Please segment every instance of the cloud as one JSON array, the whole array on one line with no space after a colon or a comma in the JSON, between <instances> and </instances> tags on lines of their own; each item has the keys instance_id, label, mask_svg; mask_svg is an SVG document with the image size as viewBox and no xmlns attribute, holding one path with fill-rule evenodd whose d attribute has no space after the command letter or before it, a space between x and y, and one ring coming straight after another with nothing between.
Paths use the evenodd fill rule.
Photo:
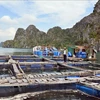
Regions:
<instances>
[{"instance_id":1,"label":"cloud","mask_svg":"<svg viewBox=\"0 0 100 100\"><path fill-rule=\"evenodd\" d=\"M71 1L73 0L69 1L70 0L66 1L64 0L62 1L36 1L34 2L37 9L37 12L39 12L38 16L44 14L49 14L49 16L45 16L45 19L44 20L50 23L52 23L53 21L54 25L60 25L62 27L67 27L65 28L69 27L72 27L74 23L80 20L83 16L84 14L85 16L86 11L87 7L88 9L89 3L87 0L83 1L78 0L76 1Z\"/></svg>"},{"instance_id":2,"label":"cloud","mask_svg":"<svg viewBox=\"0 0 100 100\"><path fill-rule=\"evenodd\" d=\"M19 23L23 25L23 26L25 25L29 26L27 25L33 24L38 20L35 16L30 14L31 15L27 14L23 14L23 16L17 19L16 19Z\"/></svg>"},{"instance_id":3,"label":"cloud","mask_svg":"<svg viewBox=\"0 0 100 100\"><path fill-rule=\"evenodd\" d=\"M14 13L16 13L19 17L19 18L15 20L21 21L19 22L25 25L25 21L27 25L33 22L33 24L37 23L38 22L43 22L47 23L45 22L52 24L50 23L54 22L54 25L66 26L66 28L68 27L72 27L73 23L75 24L75 22L79 21L83 16L81 15L85 15L86 10L90 5L90 1L92 5L93 4L94 4L96 0L89 0L91 1L85 0L81 0L83 1L79 0L75 1L76 0L61 0L63 1L56 0L52 1L48 0L38 0L30 1L32 0L26 1L22 0L20 1L14 0L16 1L11 1L3 2L2 0L1 4L7 8L8 9L9 9ZM46 14L50 15L48 16L47 16L40 18L39 16Z\"/></svg>"},{"instance_id":4,"label":"cloud","mask_svg":"<svg viewBox=\"0 0 100 100\"><path fill-rule=\"evenodd\" d=\"M2 22L6 24L18 24L16 20L14 19L12 19L8 16L2 16L4 17L0 18L0 22Z\"/></svg>"},{"instance_id":5,"label":"cloud","mask_svg":"<svg viewBox=\"0 0 100 100\"><path fill-rule=\"evenodd\" d=\"M14 37L16 30L15 28L11 27L5 30L0 29L0 38L1 42L8 40L12 40Z\"/></svg>"}]
</instances>

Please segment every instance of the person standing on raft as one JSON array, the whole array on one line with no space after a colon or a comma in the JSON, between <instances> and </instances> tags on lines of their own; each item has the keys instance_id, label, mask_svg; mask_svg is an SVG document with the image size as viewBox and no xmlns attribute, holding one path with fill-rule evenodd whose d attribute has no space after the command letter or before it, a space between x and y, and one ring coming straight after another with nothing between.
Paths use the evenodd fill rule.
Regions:
<instances>
[{"instance_id":1,"label":"person standing on raft","mask_svg":"<svg viewBox=\"0 0 100 100\"><path fill-rule=\"evenodd\" d=\"M64 62L68 61L67 60L67 52L66 47L64 47L63 58Z\"/></svg>"}]
</instances>

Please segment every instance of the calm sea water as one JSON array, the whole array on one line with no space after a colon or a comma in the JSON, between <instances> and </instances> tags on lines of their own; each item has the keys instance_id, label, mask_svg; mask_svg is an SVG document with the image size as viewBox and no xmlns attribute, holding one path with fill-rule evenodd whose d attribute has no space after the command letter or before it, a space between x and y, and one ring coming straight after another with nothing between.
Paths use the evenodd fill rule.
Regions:
<instances>
[{"instance_id":1,"label":"calm sea water","mask_svg":"<svg viewBox=\"0 0 100 100\"><path fill-rule=\"evenodd\" d=\"M27 49L15 48L4 48L0 47L0 55L12 55L23 54L21 55L26 54L32 54L32 49Z\"/></svg>"}]
</instances>

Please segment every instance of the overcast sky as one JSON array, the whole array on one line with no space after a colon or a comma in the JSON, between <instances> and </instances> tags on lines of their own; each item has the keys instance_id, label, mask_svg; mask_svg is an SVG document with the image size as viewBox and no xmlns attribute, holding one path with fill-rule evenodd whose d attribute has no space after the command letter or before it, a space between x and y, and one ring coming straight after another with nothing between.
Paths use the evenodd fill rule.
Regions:
<instances>
[{"instance_id":1,"label":"overcast sky","mask_svg":"<svg viewBox=\"0 0 100 100\"><path fill-rule=\"evenodd\" d=\"M12 40L14 37L17 29L19 28L23 28L25 29L31 24L35 25L38 29L42 31L47 32L49 28L51 28L55 26L59 26L64 29L68 28L72 28L71 27L76 24L75 23L79 21L86 16L93 12L93 9L98 0L0 0L0 42L2 42L6 40Z\"/></svg>"}]
</instances>

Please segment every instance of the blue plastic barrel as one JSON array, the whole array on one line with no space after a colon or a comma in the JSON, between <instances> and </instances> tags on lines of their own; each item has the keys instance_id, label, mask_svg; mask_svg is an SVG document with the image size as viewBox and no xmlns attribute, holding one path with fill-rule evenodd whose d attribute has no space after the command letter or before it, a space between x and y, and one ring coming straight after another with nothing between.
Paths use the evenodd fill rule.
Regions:
<instances>
[{"instance_id":1,"label":"blue plastic barrel","mask_svg":"<svg viewBox=\"0 0 100 100\"><path fill-rule=\"evenodd\" d=\"M41 57L43 53L41 52L43 51L39 51L39 53L38 53L40 57Z\"/></svg>"},{"instance_id":2,"label":"blue plastic barrel","mask_svg":"<svg viewBox=\"0 0 100 100\"><path fill-rule=\"evenodd\" d=\"M86 93L90 95L100 97L100 95L97 93L99 93L98 90L82 85L78 84L76 86L77 89L81 90L81 91Z\"/></svg>"},{"instance_id":3,"label":"blue plastic barrel","mask_svg":"<svg viewBox=\"0 0 100 100\"><path fill-rule=\"evenodd\" d=\"M34 54L37 55L37 51L34 51Z\"/></svg>"},{"instance_id":4,"label":"blue plastic barrel","mask_svg":"<svg viewBox=\"0 0 100 100\"><path fill-rule=\"evenodd\" d=\"M58 51L53 51L54 56L58 56Z\"/></svg>"},{"instance_id":5,"label":"blue plastic barrel","mask_svg":"<svg viewBox=\"0 0 100 100\"><path fill-rule=\"evenodd\" d=\"M68 57L72 57L72 53L70 52L68 52Z\"/></svg>"},{"instance_id":6,"label":"blue plastic barrel","mask_svg":"<svg viewBox=\"0 0 100 100\"><path fill-rule=\"evenodd\" d=\"M60 56L60 52L58 50L57 52L57 56Z\"/></svg>"},{"instance_id":7,"label":"blue plastic barrel","mask_svg":"<svg viewBox=\"0 0 100 100\"><path fill-rule=\"evenodd\" d=\"M37 52L36 50L36 55L41 56L42 56L42 51L38 50Z\"/></svg>"},{"instance_id":8,"label":"blue plastic barrel","mask_svg":"<svg viewBox=\"0 0 100 100\"><path fill-rule=\"evenodd\" d=\"M39 57L39 51L36 51L36 53Z\"/></svg>"},{"instance_id":9,"label":"blue plastic barrel","mask_svg":"<svg viewBox=\"0 0 100 100\"><path fill-rule=\"evenodd\" d=\"M86 58L87 56L86 52L82 52L82 54L81 52L82 58Z\"/></svg>"}]
</instances>

